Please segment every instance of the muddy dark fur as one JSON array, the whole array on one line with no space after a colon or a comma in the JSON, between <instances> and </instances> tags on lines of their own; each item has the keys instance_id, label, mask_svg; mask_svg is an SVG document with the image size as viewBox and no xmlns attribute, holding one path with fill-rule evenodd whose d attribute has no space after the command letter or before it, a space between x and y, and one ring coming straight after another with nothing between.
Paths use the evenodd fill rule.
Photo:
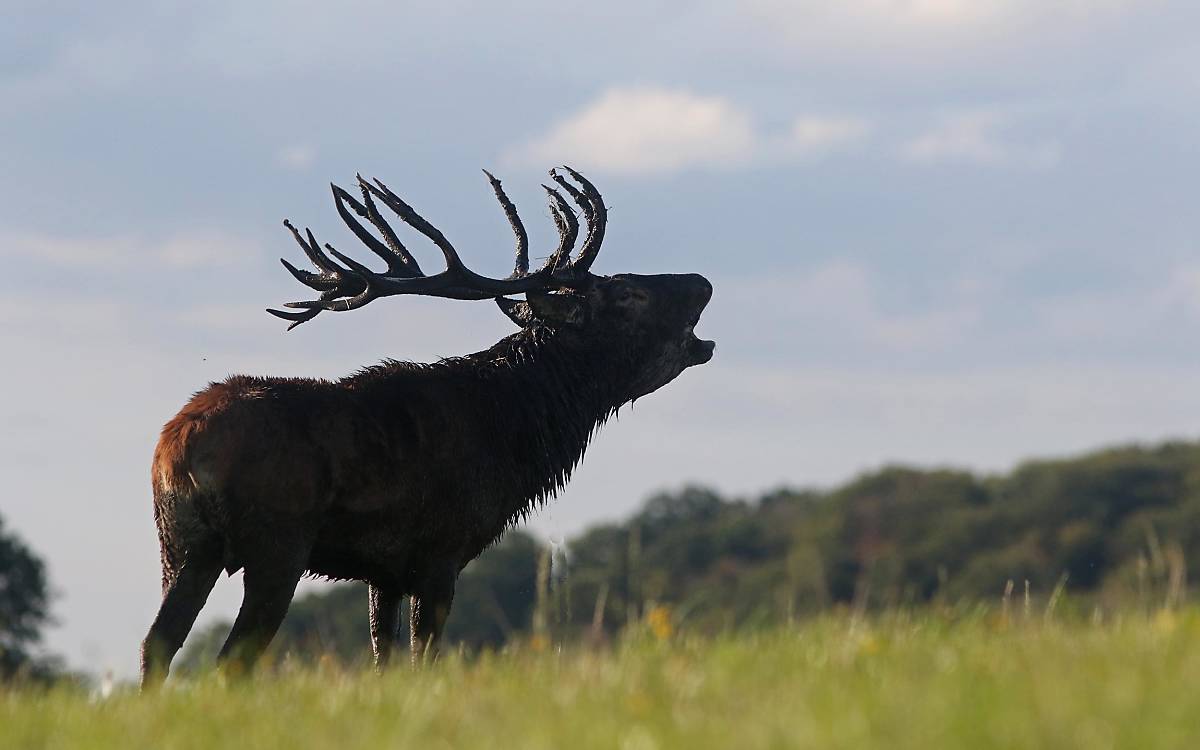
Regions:
<instances>
[{"instance_id":1,"label":"muddy dark fur","mask_svg":"<svg viewBox=\"0 0 1200 750\"><path fill-rule=\"evenodd\" d=\"M575 201L589 226L578 255L571 252L581 227L562 192L547 188L561 244L540 269L529 271L527 232L496 178L487 176L518 241L514 272L506 279L489 279L469 271L445 237L381 182L359 178L361 202L339 187L332 188L339 213L351 231L389 267L379 274L284 222L318 272L303 271L283 261L290 273L320 298L269 312L298 326L326 310L350 311L380 297L411 294L491 300L522 330L480 353L427 365L387 361L337 381L236 376L200 391L164 426L153 461L154 511L161 549L163 601L142 647L142 687L161 683L221 571L244 570L242 606L218 658L224 668L240 672L250 668L277 631L302 575L368 582L371 637L377 667L387 663L399 630L400 601L411 596L410 650L415 661L436 650L461 569L510 527L562 489L598 427L623 404L659 389L689 367L709 361L715 344L697 338L692 331L713 291L699 274L598 276L589 272L603 239L607 210L593 184L567 167L574 184L552 169L550 178ZM447 270L426 276L378 211L377 200L442 249Z\"/></svg>"},{"instance_id":2,"label":"muddy dark fur","mask_svg":"<svg viewBox=\"0 0 1200 750\"><path fill-rule=\"evenodd\" d=\"M236 376L202 390L164 428L154 461L155 516L162 548L164 604L143 649L143 666L148 678L162 672L180 646L220 571L245 570L246 599L221 657L249 665L272 637L303 574L369 582L372 632L377 664L386 663L398 630L401 597L413 596L412 650L417 656L436 638L448 612L458 572L504 532L563 487L597 429L623 404L655 389L711 355L711 344L697 341L690 331L712 289L701 277L627 277L607 277L586 299L589 324L568 326L536 322L485 351L428 365L387 361L337 381ZM655 289L663 302L644 320L648 302L615 304L613 289L637 283ZM688 287L671 297L663 279Z\"/></svg>"}]
</instances>

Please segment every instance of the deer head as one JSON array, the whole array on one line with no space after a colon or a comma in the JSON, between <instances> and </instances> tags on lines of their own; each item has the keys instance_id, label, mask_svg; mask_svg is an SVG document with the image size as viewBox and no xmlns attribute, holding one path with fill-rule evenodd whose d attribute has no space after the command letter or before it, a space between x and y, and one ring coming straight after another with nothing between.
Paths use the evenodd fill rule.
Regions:
<instances>
[{"instance_id":1,"label":"deer head","mask_svg":"<svg viewBox=\"0 0 1200 750\"><path fill-rule=\"evenodd\" d=\"M513 273L504 279L487 278L467 268L447 238L379 180L371 182L357 176L361 201L337 185L331 185L338 214L357 237L388 266L378 273L326 244L323 250L309 229L303 235L288 221L283 222L319 272L304 271L281 259L293 277L321 294L317 300L286 303L297 312L268 309L269 313L289 321L291 329L325 311L355 310L381 297L411 294L469 300L494 299L507 317L525 330L547 329L576 344L595 350L622 368L627 399L650 393L676 378L685 368L710 361L715 343L698 339L692 331L712 293L712 286L702 275L682 274L601 276L590 271L606 232L607 210L597 189L574 169L563 167L575 185L554 169L549 174L559 188L546 186L550 210L559 235L558 245L539 269L530 272L528 236L515 207L494 175L484 171L516 237L516 258ZM376 200L440 248L447 268L431 276L426 275L379 211ZM586 224L586 235L577 254L573 254L581 223L563 192L579 207ZM369 232L360 220L368 221L379 234ZM524 301L507 297L524 293Z\"/></svg>"}]
</instances>

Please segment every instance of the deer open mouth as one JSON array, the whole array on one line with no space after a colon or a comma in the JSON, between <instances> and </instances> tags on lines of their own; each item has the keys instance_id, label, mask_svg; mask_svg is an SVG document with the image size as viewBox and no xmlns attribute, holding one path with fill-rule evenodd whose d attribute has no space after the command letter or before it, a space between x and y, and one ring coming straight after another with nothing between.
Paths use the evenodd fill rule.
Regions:
<instances>
[{"instance_id":1,"label":"deer open mouth","mask_svg":"<svg viewBox=\"0 0 1200 750\"><path fill-rule=\"evenodd\" d=\"M702 313L708 301L708 295L705 295L704 301L697 309L693 318L685 330L684 346L688 361L687 367L704 364L711 360L714 354L715 342L698 338L694 333L694 327L698 323Z\"/></svg>"}]
</instances>

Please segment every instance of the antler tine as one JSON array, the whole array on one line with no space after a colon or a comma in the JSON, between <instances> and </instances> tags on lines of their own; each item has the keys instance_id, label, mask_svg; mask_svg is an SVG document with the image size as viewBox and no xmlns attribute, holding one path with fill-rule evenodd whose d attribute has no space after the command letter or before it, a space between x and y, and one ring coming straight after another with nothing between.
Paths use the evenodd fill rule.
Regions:
<instances>
[{"instance_id":1,"label":"antler tine","mask_svg":"<svg viewBox=\"0 0 1200 750\"><path fill-rule=\"evenodd\" d=\"M321 271L323 276L335 276L340 269L321 250L311 230L306 227L307 242L301 236L298 230L290 221L285 219L283 223L293 236L311 262ZM286 260L281 259L289 269L293 268ZM297 275L298 279L307 284L301 277Z\"/></svg>"},{"instance_id":2,"label":"antler tine","mask_svg":"<svg viewBox=\"0 0 1200 750\"><path fill-rule=\"evenodd\" d=\"M311 230L306 228L304 237L288 219L284 223L309 259L322 273L315 273L298 268L284 258L280 259L285 268L300 282L313 289L321 292L319 299L321 303L327 303L341 297L352 297L360 294L360 287L368 287L367 281L356 273L340 267L323 252ZM301 313L295 313L271 309L266 310L273 315L292 322L288 330L315 317L325 307L312 307ZM330 246L325 246L340 259L346 259ZM285 306L294 306L293 302Z\"/></svg>"},{"instance_id":3,"label":"antler tine","mask_svg":"<svg viewBox=\"0 0 1200 750\"><path fill-rule=\"evenodd\" d=\"M322 299L310 301L301 301L285 303L284 307L295 308L310 311L314 311L313 316L323 310L338 311L346 311L360 308L381 295L372 291L369 285L365 290L355 296L332 299ZM290 315L301 316L305 313L290 313Z\"/></svg>"},{"instance_id":4,"label":"antler tine","mask_svg":"<svg viewBox=\"0 0 1200 750\"><path fill-rule=\"evenodd\" d=\"M326 304L341 297L348 296L347 292L343 292L339 286L328 289L321 294L318 301L311 302L285 303L285 307L305 308L303 312L293 312L277 310L268 308L266 312L285 320L292 321L286 330L290 331L297 326L314 318L322 311L327 309ZM357 296L358 292L350 292Z\"/></svg>"},{"instance_id":5,"label":"antler tine","mask_svg":"<svg viewBox=\"0 0 1200 750\"><path fill-rule=\"evenodd\" d=\"M343 221L365 246L387 263L389 275L404 277L420 275L420 269L412 270L416 262L374 206L368 193L364 194L365 204L360 202L340 186L331 183L336 208ZM383 236L382 242L368 231L346 208L347 202L357 215L370 221Z\"/></svg>"},{"instance_id":6,"label":"antler tine","mask_svg":"<svg viewBox=\"0 0 1200 750\"><path fill-rule=\"evenodd\" d=\"M347 266L352 273L360 277L369 287L371 279L377 275L371 269L337 250L330 243L325 243L325 249L331 254Z\"/></svg>"},{"instance_id":7,"label":"antler tine","mask_svg":"<svg viewBox=\"0 0 1200 750\"><path fill-rule=\"evenodd\" d=\"M527 275L529 267L528 244L528 235L515 206L502 188L501 181L485 168L483 171L504 211L516 238L516 250L514 268L511 278L517 278Z\"/></svg>"},{"instance_id":8,"label":"antler tine","mask_svg":"<svg viewBox=\"0 0 1200 750\"><path fill-rule=\"evenodd\" d=\"M389 277L380 276L364 265L337 250L327 242L325 248L349 267L341 270L340 281L346 285L323 293L318 300L285 303L285 307L303 309L305 313L292 313L268 310L279 317L297 320L289 329L316 316L321 310L342 311L357 309L386 294L380 288L380 283L387 281ZM425 280L426 277L415 278L407 277L399 281L417 282Z\"/></svg>"},{"instance_id":9,"label":"antler tine","mask_svg":"<svg viewBox=\"0 0 1200 750\"><path fill-rule=\"evenodd\" d=\"M584 214L586 220L590 223L592 219L593 211L593 207L580 190L573 185L559 174L556 169L551 169L549 173L554 181L570 194L575 203L580 207Z\"/></svg>"},{"instance_id":10,"label":"antler tine","mask_svg":"<svg viewBox=\"0 0 1200 750\"><path fill-rule=\"evenodd\" d=\"M571 194L583 208L585 203L590 204L591 212L584 208L588 220L588 231L583 244L571 267L575 272L587 272L598 254L605 233L607 217L607 209L599 192L592 183L571 167L564 165L563 167L582 188L583 196L587 201L581 201L575 192Z\"/></svg>"},{"instance_id":11,"label":"antler tine","mask_svg":"<svg viewBox=\"0 0 1200 750\"><path fill-rule=\"evenodd\" d=\"M317 310L300 313L295 313L266 308L265 311L277 317L290 322L286 330L290 331L299 325L315 317L321 311Z\"/></svg>"},{"instance_id":12,"label":"antler tine","mask_svg":"<svg viewBox=\"0 0 1200 750\"><path fill-rule=\"evenodd\" d=\"M316 308L299 312L290 312L267 308L265 311L283 320L292 321L286 330L290 331L301 324L314 318L323 310Z\"/></svg>"},{"instance_id":13,"label":"antler tine","mask_svg":"<svg viewBox=\"0 0 1200 750\"><path fill-rule=\"evenodd\" d=\"M335 287L337 283L332 277L314 273L298 268L282 257L280 261L291 274L295 278L303 284L318 291L326 291Z\"/></svg>"},{"instance_id":14,"label":"antler tine","mask_svg":"<svg viewBox=\"0 0 1200 750\"><path fill-rule=\"evenodd\" d=\"M362 176L357 175L359 183L392 209L401 219L434 242L444 256L448 269L459 271L466 270L456 250L440 231L421 216L410 206L379 180L375 179L373 184L367 182Z\"/></svg>"},{"instance_id":15,"label":"antler tine","mask_svg":"<svg viewBox=\"0 0 1200 750\"><path fill-rule=\"evenodd\" d=\"M573 211L560 192L546 185L541 185L547 192L552 214L560 239L558 247L548 259L544 267L554 271L565 268L572 252L579 230L579 223Z\"/></svg>"}]
</instances>

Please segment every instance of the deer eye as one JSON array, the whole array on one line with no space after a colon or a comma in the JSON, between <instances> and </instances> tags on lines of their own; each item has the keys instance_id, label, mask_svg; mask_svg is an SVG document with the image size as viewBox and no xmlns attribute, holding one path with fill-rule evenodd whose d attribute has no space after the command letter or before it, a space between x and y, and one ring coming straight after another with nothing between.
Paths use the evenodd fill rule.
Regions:
<instances>
[{"instance_id":1,"label":"deer eye","mask_svg":"<svg viewBox=\"0 0 1200 750\"><path fill-rule=\"evenodd\" d=\"M622 302L622 303L631 301L633 299L634 295L631 289L625 287L620 293L618 297L618 302Z\"/></svg>"}]
</instances>

